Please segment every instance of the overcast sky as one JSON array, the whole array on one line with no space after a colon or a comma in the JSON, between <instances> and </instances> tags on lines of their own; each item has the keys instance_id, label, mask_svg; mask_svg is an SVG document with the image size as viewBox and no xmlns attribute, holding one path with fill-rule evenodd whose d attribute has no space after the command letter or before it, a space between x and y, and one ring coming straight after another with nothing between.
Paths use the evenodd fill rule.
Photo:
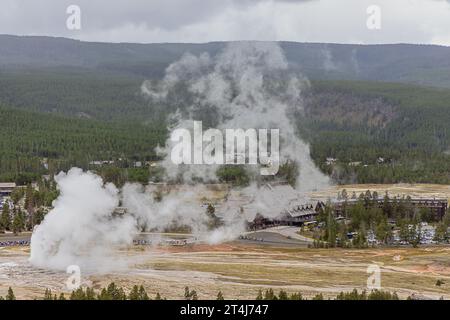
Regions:
<instances>
[{"instance_id":1,"label":"overcast sky","mask_svg":"<svg viewBox=\"0 0 450 320\"><path fill-rule=\"evenodd\" d=\"M120 42L200 42L234 40L283 40L307 42L362 43L420 43L450 45L450 0L0 0L0 34L61 36L91 41ZM66 27L67 7L73 4L81 8L81 30L70 30ZM366 11L370 5L378 5L381 9L381 30L369 30L365 24L369 16Z\"/></svg>"}]
</instances>

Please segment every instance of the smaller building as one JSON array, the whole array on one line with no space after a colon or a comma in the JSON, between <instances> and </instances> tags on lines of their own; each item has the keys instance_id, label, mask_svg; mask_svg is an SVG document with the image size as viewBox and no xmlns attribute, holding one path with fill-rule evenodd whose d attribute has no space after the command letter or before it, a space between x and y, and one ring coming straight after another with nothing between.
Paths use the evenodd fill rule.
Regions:
<instances>
[{"instance_id":1,"label":"smaller building","mask_svg":"<svg viewBox=\"0 0 450 320\"><path fill-rule=\"evenodd\" d=\"M0 196L10 196L12 192L16 187L16 183L12 182L8 182L4 183L0 183Z\"/></svg>"},{"instance_id":2,"label":"smaller building","mask_svg":"<svg viewBox=\"0 0 450 320\"><path fill-rule=\"evenodd\" d=\"M336 163L337 161L337 159L336 158L328 157L327 156L325 163L330 166Z\"/></svg>"},{"instance_id":3,"label":"smaller building","mask_svg":"<svg viewBox=\"0 0 450 320\"><path fill-rule=\"evenodd\" d=\"M95 161L91 161L89 164L93 166L97 166L112 165L114 164L114 161L112 160L93 160Z\"/></svg>"}]
</instances>

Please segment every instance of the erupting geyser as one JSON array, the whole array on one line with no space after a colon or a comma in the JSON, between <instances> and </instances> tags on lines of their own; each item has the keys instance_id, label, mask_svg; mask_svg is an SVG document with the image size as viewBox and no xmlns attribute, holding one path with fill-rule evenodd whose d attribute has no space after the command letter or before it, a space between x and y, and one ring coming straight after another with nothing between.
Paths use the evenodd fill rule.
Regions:
<instances>
[{"instance_id":1,"label":"erupting geyser","mask_svg":"<svg viewBox=\"0 0 450 320\"><path fill-rule=\"evenodd\" d=\"M135 220L130 216L116 217L112 219L111 214L118 205L119 201L118 190L113 184L104 184L100 177L90 172L84 172L80 169L74 168L67 173L61 173L55 177L61 195L54 202L54 208L47 215L42 223L35 228L31 240L31 249L30 262L36 266L57 269L65 269L70 265L78 265L85 268L94 269L107 268L110 261L105 261L114 245L127 244L131 243L134 235L137 231Z\"/></svg>"}]
</instances>

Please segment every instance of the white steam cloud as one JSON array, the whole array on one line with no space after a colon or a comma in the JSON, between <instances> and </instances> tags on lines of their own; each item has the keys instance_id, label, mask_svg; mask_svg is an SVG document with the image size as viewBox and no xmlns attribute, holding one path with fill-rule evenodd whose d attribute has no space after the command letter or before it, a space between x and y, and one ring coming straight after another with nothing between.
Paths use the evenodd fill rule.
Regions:
<instances>
[{"instance_id":1,"label":"white steam cloud","mask_svg":"<svg viewBox=\"0 0 450 320\"><path fill-rule=\"evenodd\" d=\"M193 236L199 240L212 244L235 239L238 234L245 230L245 218L234 219L230 214L224 224L211 232L208 224L211 220L206 214L206 208L201 206L203 196L208 193L204 185L190 186L182 186L177 190L172 190L161 199L155 200L155 195L158 191L151 185L146 188L137 184L126 184L121 192L111 183L104 184L102 178L90 172L85 172L77 168L73 168L67 173L61 173L55 178L61 195L54 201L54 207L46 216L43 222L35 228L31 240L31 248L30 261L33 265L44 268L64 270L71 265L77 265L86 270L93 272L98 271L104 272L117 268L119 262L121 266L126 267L126 261L117 261L113 251L122 246L130 245L141 230L163 231L172 226L189 227ZM123 215L115 214L115 210L121 200L129 212Z\"/></svg>"},{"instance_id":2,"label":"white steam cloud","mask_svg":"<svg viewBox=\"0 0 450 320\"><path fill-rule=\"evenodd\" d=\"M46 216L43 222L34 230L31 240L31 247L30 262L39 267L48 267L54 269L64 269L71 265L75 264L86 269L101 269L108 268L108 264L112 262L107 259L114 246L131 243L133 236L136 232L136 224L134 219L130 216L112 218L111 214L118 205L119 201L118 190L113 184L104 184L101 178L94 174L74 167L67 173L61 173L55 178L61 195L55 200L53 209Z\"/></svg>"},{"instance_id":3,"label":"white steam cloud","mask_svg":"<svg viewBox=\"0 0 450 320\"><path fill-rule=\"evenodd\" d=\"M280 129L281 147L280 154L282 163L288 160L295 161L299 166L300 175L297 180L297 190L305 192L328 184L328 179L315 166L310 158L309 146L299 138L295 125L295 117L301 117L303 108L302 89L310 85L304 77L290 71L287 61L280 46L276 43L258 42L236 42L228 45L224 51L213 57L206 53L197 57L186 53L181 60L168 67L165 78L156 85L149 81L143 82L142 91L154 101L170 107L181 106L173 115L175 122L173 128L190 128L190 120L202 120L219 129L253 128L258 129ZM165 156L164 164L167 172L172 180L181 174L186 182L200 177L206 180L214 180L217 167L210 165L196 165L180 166L173 164L169 156ZM173 145L169 138L161 153L169 155Z\"/></svg>"},{"instance_id":4,"label":"white steam cloud","mask_svg":"<svg viewBox=\"0 0 450 320\"><path fill-rule=\"evenodd\" d=\"M60 193L52 210L35 230L32 236L30 261L37 266L49 268L63 269L72 264L93 268L110 263L113 256L112 251L119 245L130 245L141 230L162 231L174 226L188 226L196 239L210 243L218 243L234 239L245 230L247 221L252 221L258 213L267 217L276 217L283 211L306 201L305 192L328 185L328 179L314 166L309 154L309 146L298 137L294 118L302 116L302 89L309 85L307 80L297 74L292 74L281 49L277 44L245 42L230 44L224 51L213 57L206 54L195 56L187 54L179 61L168 67L166 75L160 83L145 82L142 87L143 92L162 105L173 108L174 128L186 127L193 120L199 120L219 129L253 128L258 129L280 129L281 146L281 162L289 160L296 162L299 168L296 189L285 186L258 185L254 183L245 188L228 190L226 197L219 201L206 201L215 204L217 217L221 220L220 226L210 230L210 217L206 214L205 201L210 187L203 184L192 184L198 178L205 182L216 180L216 165L191 165L181 169L172 163L168 155L162 162L170 179L181 176L190 184L172 186L160 197L156 196L161 192L155 184L145 187L135 184L126 184L121 191L111 184L104 184L101 178L92 173L75 168L56 177ZM122 216L113 215L114 210L121 202L128 212ZM170 155L171 144L169 140L161 152Z\"/></svg>"}]
</instances>

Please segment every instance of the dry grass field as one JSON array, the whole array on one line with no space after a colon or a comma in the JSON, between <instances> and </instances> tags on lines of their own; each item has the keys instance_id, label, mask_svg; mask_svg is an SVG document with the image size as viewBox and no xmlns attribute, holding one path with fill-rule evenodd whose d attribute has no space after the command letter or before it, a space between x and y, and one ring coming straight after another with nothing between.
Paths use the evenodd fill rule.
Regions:
<instances>
[{"instance_id":1,"label":"dry grass field","mask_svg":"<svg viewBox=\"0 0 450 320\"><path fill-rule=\"evenodd\" d=\"M358 184L356 185L343 185L335 186L322 190L310 193L311 197L315 199L319 199L336 198L337 193L345 189L351 197L354 191L357 195L370 189L371 192L376 191L380 196L384 196L387 191L390 197L399 196L406 196L408 195L412 197L447 198L450 202L450 185L426 184Z\"/></svg>"},{"instance_id":2,"label":"dry grass field","mask_svg":"<svg viewBox=\"0 0 450 320\"><path fill-rule=\"evenodd\" d=\"M349 291L355 288L362 290L366 288L368 276L367 266L377 264L381 270L381 289L399 293L400 298L405 298L414 293L436 299L442 297L450 299L450 246L422 247L415 249L411 247L368 249L361 250L351 249L310 249L300 246L256 244L240 241L213 246L200 244L178 247L163 246L153 247L136 247L117 249L113 261L121 261L120 266L111 265L111 269L108 273L97 271L86 273L82 270L83 285L93 286L98 289L113 281L129 289L136 284L143 284L151 295L159 294L169 299L182 299L185 285L197 291L200 299L214 299L220 289L228 299L252 299L256 297L258 290L272 288L276 291L300 292L308 298L320 292L326 297L333 297L341 291ZM62 271L52 271L37 269L28 263L29 247L19 248L0 248L0 295L5 295L9 286L13 287L17 297L23 299L41 298L46 288L50 288L54 292L67 292L65 285L68 275ZM350 194L354 191L358 194L367 190L376 191L381 195L388 190L389 196L406 195L422 197L450 198L450 186L423 184L414 185L398 184L394 185L351 185L334 187L310 194L313 199L325 199L329 197L336 197L338 191L346 189ZM440 286L436 285L437 280L441 280L445 283Z\"/></svg>"},{"instance_id":3,"label":"dry grass field","mask_svg":"<svg viewBox=\"0 0 450 320\"><path fill-rule=\"evenodd\" d=\"M381 267L381 289L397 292L403 299L414 293L437 299L442 296L450 300L450 247L402 248L353 250L335 249L282 248L263 246L251 246L240 243L229 243L215 246L199 245L187 247L135 247L117 252L122 260L125 256L130 266L104 274L83 274L83 284L99 288L113 281L127 288L131 288L135 284L143 284L152 295L159 291L162 296L171 299L183 299L184 286L188 286L198 292L201 299L214 299L220 289L228 299L251 299L256 297L258 289L272 288L276 291L283 289L289 292L300 292L309 297L321 292L327 297L333 297L339 292L366 288L368 275L367 267L373 263ZM4 295L9 285L13 287L18 298L40 298L46 287L58 292L63 292L68 275L63 272L43 271L30 266L27 261L28 248L9 248L0 250L0 295ZM444 280L444 285L436 286L437 279Z\"/></svg>"}]
</instances>

